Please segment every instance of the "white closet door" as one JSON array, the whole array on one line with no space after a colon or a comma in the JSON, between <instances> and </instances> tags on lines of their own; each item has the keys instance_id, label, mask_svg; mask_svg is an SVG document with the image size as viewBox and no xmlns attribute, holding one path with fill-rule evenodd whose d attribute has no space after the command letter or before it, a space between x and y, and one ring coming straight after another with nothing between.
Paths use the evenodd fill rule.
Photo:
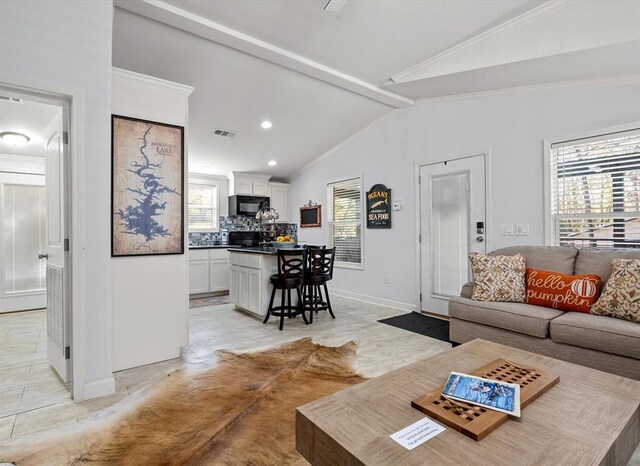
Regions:
<instances>
[{"instance_id":1,"label":"white closet door","mask_svg":"<svg viewBox=\"0 0 640 466\"><path fill-rule=\"evenodd\" d=\"M11 174L0 174L0 204L1 244L0 313L32 309L46 308L46 266L45 261L38 259L38 254L45 250L46 244L45 194L44 190L45 177L41 175Z\"/></svg>"}]
</instances>

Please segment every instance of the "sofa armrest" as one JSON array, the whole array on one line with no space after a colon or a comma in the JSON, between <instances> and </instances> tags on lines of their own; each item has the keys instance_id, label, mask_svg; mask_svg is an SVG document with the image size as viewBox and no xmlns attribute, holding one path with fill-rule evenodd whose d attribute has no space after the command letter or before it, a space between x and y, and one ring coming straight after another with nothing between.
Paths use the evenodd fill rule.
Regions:
<instances>
[{"instance_id":1,"label":"sofa armrest","mask_svg":"<svg viewBox=\"0 0 640 466\"><path fill-rule=\"evenodd\" d=\"M462 288L460 293L460 297L464 298L471 299L473 292L474 283L473 282L469 282L464 284Z\"/></svg>"}]
</instances>

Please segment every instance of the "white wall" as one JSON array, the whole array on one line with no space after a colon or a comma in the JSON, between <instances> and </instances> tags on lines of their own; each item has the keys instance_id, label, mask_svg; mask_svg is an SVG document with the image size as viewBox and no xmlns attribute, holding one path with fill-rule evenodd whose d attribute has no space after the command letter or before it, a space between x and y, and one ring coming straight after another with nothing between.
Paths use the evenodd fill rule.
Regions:
<instances>
[{"instance_id":1,"label":"white wall","mask_svg":"<svg viewBox=\"0 0 640 466\"><path fill-rule=\"evenodd\" d=\"M187 315L188 305L188 240L185 220L184 254L160 256L116 257L112 259L113 366L115 371L179 357L181 347L188 343ZM193 89L177 84L120 70L114 70L113 83L113 114L161 122L185 127L184 179L186 188L188 170L187 166L188 98ZM186 215L186 196L184 198Z\"/></svg>"},{"instance_id":2,"label":"white wall","mask_svg":"<svg viewBox=\"0 0 640 466\"><path fill-rule=\"evenodd\" d=\"M505 94L419 104L415 107L392 114L292 179L291 198L292 214L297 215L297 209L310 199L326 207L326 182L362 173L366 192L374 183L383 183L392 189L392 198L404 200L402 211L392 213L392 230L364 230L365 252L365 267L363 271L343 269L335 270L333 288L406 303L415 303L416 289L415 207L414 164L491 151L491 217L487 219L491 249L518 244L544 244L543 139L554 139L623 124L640 122L640 84L564 88L515 94ZM499 225L503 223L530 223L530 237L500 237ZM322 228L300 230L299 239L311 243L326 243L327 225L325 221ZM384 274L390 275L390 284L384 284Z\"/></svg>"},{"instance_id":3,"label":"white wall","mask_svg":"<svg viewBox=\"0 0 640 466\"><path fill-rule=\"evenodd\" d=\"M45 174L45 170L44 157L36 157L4 154L0 154L0 172L12 173Z\"/></svg>"},{"instance_id":4,"label":"white wall","mask_svg":"<svg viewBox=\"0 0 640 466\"><path fill-rule=\"evenodd\" d=\"M109 243L110 219L110 137L112 28L113 6L111 1L81 1L66 0L55 1L2 0L0 4L0 73L59 85L76 87L83 91L84 105L81 122L84 142L84 193L85 205L83 214L85 223L85 317L83 333L85 356L85 386L90 395L99 395L114 389L111 367L111 280Z\"/></svg>"}]
</instances>

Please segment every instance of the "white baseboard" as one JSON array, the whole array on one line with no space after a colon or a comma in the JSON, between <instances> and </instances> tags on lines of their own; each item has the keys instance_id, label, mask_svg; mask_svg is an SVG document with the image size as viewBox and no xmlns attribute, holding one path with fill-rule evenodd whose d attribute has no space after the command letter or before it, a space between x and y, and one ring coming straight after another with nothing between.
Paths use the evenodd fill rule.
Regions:
<instances>
[{"instance_id":1,"label":"white baseboard","mask_svg":"<svg viewBox=\"0 0 640 466\"><path fill-rule=\"evenodd\" d=\"M115 393L115 380L113 376L107 378L92 382L84 385L84 396L85 400L99 397Z\"/></svg>"},{"instance_id":2,"label":"white baseboard","mask_svg":"<svg viewBox=\"0 0 640 466\"><path fill-rule=\"evenodd\" d=\"M392 300L356 293L349 291L341 290L330 288L330 294L367 303L410 312L417 312L417 307L415 304Z\"/></svg>"}]
</instances>

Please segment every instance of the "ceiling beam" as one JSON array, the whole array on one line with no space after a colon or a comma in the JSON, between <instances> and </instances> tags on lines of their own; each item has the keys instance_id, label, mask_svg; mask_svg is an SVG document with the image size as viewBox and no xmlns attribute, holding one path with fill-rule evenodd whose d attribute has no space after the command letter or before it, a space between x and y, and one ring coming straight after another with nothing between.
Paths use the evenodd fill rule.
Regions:
<instances>
[{"instance_id":1,"label":"ceiling beam","mask_svg":"<svg viewBox=\"0 0 640 466\"><path fill-rule=\"evenodd\" d=\"M325 5L324 10L324 11L331 12L338 12L343 8L347 1L348 0L329 0L327 4Z\"/></svg>"},{"instance_id":2,"label":"ceiling beam","mask_svg":"<svg viewBox=\"0 0 640 466\"><path fill-rule=\"evenodd\" d=\"M414 105L414 101L314 61L230 28L159 0L114 0L115 6L149 18L223 45L230 47L264 60L338 87L394 108L406 108Z\"/></svg>"}]
</instances>

